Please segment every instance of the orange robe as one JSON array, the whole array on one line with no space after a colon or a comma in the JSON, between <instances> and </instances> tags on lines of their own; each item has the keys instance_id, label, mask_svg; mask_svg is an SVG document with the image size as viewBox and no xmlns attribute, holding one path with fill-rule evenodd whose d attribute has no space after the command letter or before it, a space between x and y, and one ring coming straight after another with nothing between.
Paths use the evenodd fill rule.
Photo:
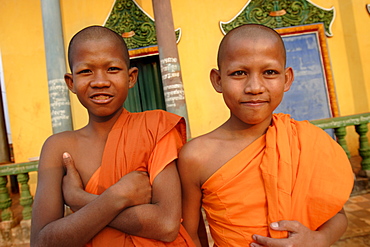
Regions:
<instances>
[{"instance_id":1,"label":"orange robe","mask_svg":"<svg viewBox=\"0 0 370 247\"><path fill-rule=\"evenodd\" d=\"M85 189L87 192L99 195L109 187L114 184L123 176L135 170L143 171L147 171L150 177L151 184L155 178L169 163L178 158L178 152L186 140L186 131L184 119L174 114L159 110L140 113L129 113L125 109L110 132L105 147L101 165L91 178L88 183ZM180 232L176 240L170 243L165 243L160 241L129 235L107 226L86 245L94 247L101 246L106 246L113 247L118 246L122 247L135 246L194 246L190 237L181 224Z\"/></svg>"},{"instance_id":2,"label":"orange robe","mask_svg":"<svg viewBox=\"0 0 370 247\"><path fill-rule=\"evenodd\" d=\"M285 114L274 114L272 122L266 133L247 147L225 164L208 179L202 186L203 194L203 208L205 209L212 236L216 246L246 246L253 241L251 235L256 234L278 238L287 237L287 231L273 231L267 226L271 223L282 220L297 220L312 230L316 229L339 212L348 198L352 189L354 180L352 169L348 159L342 148L328 135L322 130L306 121L295 121Z\"/></svg>"}]
</instances>

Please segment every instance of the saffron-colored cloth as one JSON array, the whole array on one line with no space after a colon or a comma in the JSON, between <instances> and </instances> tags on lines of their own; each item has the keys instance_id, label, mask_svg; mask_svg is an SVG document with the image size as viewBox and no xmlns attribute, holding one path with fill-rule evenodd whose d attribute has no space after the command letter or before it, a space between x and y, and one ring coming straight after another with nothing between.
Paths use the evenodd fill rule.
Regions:
<instances>
[{"instance_id":1,"label":"saffron-colored cloth","mask_svg":"<svg viewBox=\"0 0 370 247\"><path fill-rule=\"evenodd\" d=\"M251 235L256 234L278 238L287 238L287 231L275 231L268 227L270 223L282 220L297 220L310 229L315 230L340 211L349 196L353 186L354 178L351 166L343 149L324 131L306 121L296 121L286 114L273 114L273 120L266 133L247 147L225 164L208 179L202 186L203 194L202 204L207 216L215 246L246 246L253 241Z\"/></svg>"},{"instance_id":2,"label":"saffron-colored cloth","mask_svg":"<svg viewBox=\"0 0 370 247\"><path fill-rule=\"evenodd\" d=\"M102 164L90 179L85 189L87 192L99 195L125 175L133 171L147 171L150 177L150 181L152 184L155 178L169 163L178 158L178 152L186 140L186 129L184 119L174 114L158 110L139 113L130 113L124 109L122 113L110 132L105 147L102 160ZM165 243L160 241L129 235L115 229L108 227L105 228L90 241L86 246L96 247L105 246L113 247L150 246L194 246L194 244L182 225L181 224L179 234L175 241L169 243Z\"/></svg>"}]
</instances>

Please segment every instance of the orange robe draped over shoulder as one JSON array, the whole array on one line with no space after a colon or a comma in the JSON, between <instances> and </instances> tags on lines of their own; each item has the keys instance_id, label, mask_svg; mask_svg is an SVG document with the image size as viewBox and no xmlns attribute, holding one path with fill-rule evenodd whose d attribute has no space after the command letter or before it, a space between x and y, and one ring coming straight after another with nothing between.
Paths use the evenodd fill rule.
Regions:
<instances>
[{"instance_id":1,"label":"orange robe draped over shoulder","mask_svg":"<svg viewBox=\"0 0 370 247\"><path fill-rule=\"evenodd\" d=\"M91 178L88 183L85 189L87 192L99 195L125 175L136 170L147 171L150 177L151 184L157 175L170 163L174 160L178 158L178 152L186 140L186 131L184 119L174 114L158 110L139 113L129 113L125 108L110 132L105 147L101 165ZM105 228L90 241L86 246L98 247L103 246L115 247L148 246L193 246L190 236L186 232L182 225L179 234L176 240L170 243L166 243L150 239L129 235L115 229L108 227Z\"/></svg>"},{"instance_id":2,"label":"orange robe draped over shoulder","mask_svg":"<svg viewBox=\"0 0 370 247\"><path fill-rule=\"evenodd\" d=\"M348 198L352 189L354 180L352 169L344 150L324 131L306 121L296 121L285 114L274 114L272 122L266 133L243 150L224 165L209 178L202 186L203 194L203 204L214 241L216 246L246 246L253 241L251 235L256 234L278 238L287 237L287 232L272 231L268 226L270 223L282 220L297 220L312 230L316 229L339 212Z\"/></svg>"}]
</instances>

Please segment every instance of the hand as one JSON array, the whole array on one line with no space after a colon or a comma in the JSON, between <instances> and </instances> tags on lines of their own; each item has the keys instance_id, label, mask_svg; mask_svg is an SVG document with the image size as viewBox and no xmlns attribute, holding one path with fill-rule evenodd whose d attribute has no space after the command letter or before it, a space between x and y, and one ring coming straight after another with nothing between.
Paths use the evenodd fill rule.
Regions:
<instances>
[{"instance_id":1,"label":"hand","mask_svg":"<svg viewBox=\"0 0 370 247\"><path fill-rule=\"evenodd\" d=\"M74 161L69 153L63 153L63 164L66 170L66 174L63 178L62 188L63 192L63 196L66 204L74 211L78 210L85 205L81 200L83 194L85 194L83 183L79 174L74 164Z\"/></svg>"},{"instance_id":2,"label":"hand","mask_svg":"<svg viewBox=\"0 0 370 247\"><path fill-rule=\"evenodd\" d=\"M152 189L147 172L139 171L134 171L127 174L120 179L117 183L110 187L110 190L114 189L118 193L118 197L126 200L126 206L128 207L143 204L147 204L151 203Z\"/></svg>"},{"instance_id":3,"label":"hand","mask_svg":"<svg viewBox=\"0 0 370 247\"><path fill-rule=\"evenodd\" d=\"M268 237L257 235L253 235L253 239L258 243L251 243L250 246L253 247L260 247L264 246L269 247L293 247L297 246L301 247L308 246L330 246L325 244L321 235L320 232L311 230L297 221L290 221L285 220L277 222L271 223L270 226L273 230L282 231L288 231L289 235L288 238L280 239L276 239Z\"/></svg>"}]
</instances>

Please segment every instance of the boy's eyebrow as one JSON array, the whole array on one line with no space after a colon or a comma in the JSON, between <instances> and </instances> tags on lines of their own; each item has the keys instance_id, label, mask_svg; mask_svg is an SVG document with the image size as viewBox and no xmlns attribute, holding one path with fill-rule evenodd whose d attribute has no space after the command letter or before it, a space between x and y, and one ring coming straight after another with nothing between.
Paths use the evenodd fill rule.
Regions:
<instances>
[{"instance_id":1,"label":"boy's eyebrow","mask_svg":"<svg viewBox=\"0 0 370 247\"><path fill-rule=\"evenodd\" d=\"M75 62L74 65L75 67L80 66L94 66L97 64L94 62L87 62L83 61L81 62ZM104 65L117 64L125 64L125 61L124 61L120 59L113 59L111 60L110 60L104 63Z\"/></svg>"},{"instance_id":2,"label":"boy's eyebrow","mask_svg":"<svg viewBox=\"0 0 370 247\"><path fill-rule=\"evenodd\" d=\"M264 67L277 67L277 65L282 66L284 69L284 64L276 59L268 59L263 63ZM241 69L251 67L240 61L233 61L228 64L233 66L232 70L236 69L234 68Z\"/></svg>"}]
</instances>

